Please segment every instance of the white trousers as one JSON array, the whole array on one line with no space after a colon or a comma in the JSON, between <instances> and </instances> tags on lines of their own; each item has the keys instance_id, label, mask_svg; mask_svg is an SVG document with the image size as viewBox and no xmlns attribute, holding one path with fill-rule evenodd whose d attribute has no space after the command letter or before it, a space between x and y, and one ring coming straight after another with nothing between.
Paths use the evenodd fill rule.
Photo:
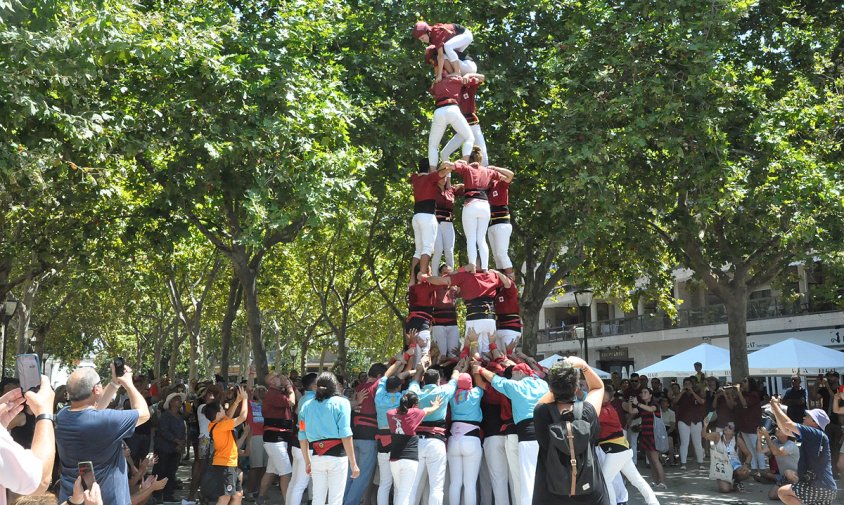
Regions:
<instances>
[{"instance_id":1,"label":"white trousers","mask_svg":"<svg viewBox=\"0 0 844 505\"><path fill-rule=\"evenodd\" d=\"M476 320L466 320L465 325L466 336L467 338L470 330L474 330L478 335L479 352L484 353L489 352L489 344L496 331L496 321L493 319L478 319Z\"/></svg>"},{"instance_id":2,"label":"white trousers","mask_svg":"<svg viewBox=\"0 0 844 505\"><path fill-rule=\"evenodd\" d=\"M443 326L435 325L431 327L431 334L439 349L441 355L456 357L460 351L459 327L455 325L449 326ZM456 356L453 351L456 347L458 350Z\"/></svg>"},{"instance_id":3,"label":"white trousers","mask_svg":"<svg viewBox=\"0 0 844 505\"><path fill-rule=\"evenodd\" d=\"M415 213L412 219L415 247L414 258L421 259L422 255L432 256L437 233L438 226L435 215L426 213Z\"/></svg>"},{"instance_id":4,"label":"white trousers","mask_svg":"<svg viewBox=\"0 0 844 505\"><path fill-rule=\"evenodd\" d=\"M424 486L424 479L427 478L429 492L427 505L443 505L443 499L447 462L446 445L443 441L433 438L421 438L419 442L418 452L419 456L419 465L413 485L413 489L411 493L411 503L418 503L421 497L421 490ZM398 480L394 477L394 481L398 486Z\"/></svg>"},{"instance_id":5,"label":"white trousers","mask_svg":"<svg viewBox=\"0 0 844 505\"><path fill-rule=\"evenodd\" d=\"M419 462L407 459L401 459L396 461L389 461L389 466L392 480L395 484L394 505L410 505L415 481L419 466ZM380 505L380 491L379 489L379 505ZM389 454L386 454L389 459Z\"/></svg>"},{"instance_id":6,"label":"white trousers","mask_svg":"<svg viewBox=\"0 0 844 505\"><path fill-rule=\"evenodd\" d=\"M482 158L481 165L486 166L489 164L487 148L480 124L478 123L470 125L471 130L474 135L474 145L477 145L481 150ZM449 160L451 156L464 142L464 138L458 134L455 134L441 151L441 160Z\"/></svg>"},{"instance_id":7,"label":"white trousers","mask_svg":"<svg viewBox=\"0 0 844 505\"><path fill-rule=\"evenodd\" d=\"M431 267L435 276L439 276L440 262L444 254L446 264L453 269L454 265L454 257L455 235L454 227L452 222L443 221L438 223L438 226L434 246Z\"/></svg>"},{"instance_id":8,"label":"white trousers","mask_svg":"<svg viewBox=\"0 0 844 505\"><path fill-rule=\"evenodd\" d=\"M464 52L473 40L473 34L467 29L461 34L455 34L452 38L445 42L443 47L445 56L450 62L454 62L460 60L456 52L457 51Z\"/></svg>"},{"instance_id":9,"label":"white trousers","mask_svg":"<svg viewBox=\"0 0 844 505\"><path fill-rule=\"evenodd\" d=\"M472 199L463 207L462 218L463 230L466 236L468 263L476 266L481 270L488 270L489 250L486 240L486 234L490 218L490 206L486 200ZM480 264L476 263L480 255Z\"/></svg>"},{"instance_id":10,"label":"white trousers","mask_svg":"<svg viewBox=\"0 0 844 505\"><path fill-rule=\"evenodd\" d=\"M680 461L683 466L687 463L688 450L690 441L694 444L696 460L698 464L702 464L704 454L702 444L702 422L693 423L689 425L683 422L677 422L680 441L679 454L680 452Z\"/></svg>"},{"instance_id":11,"label":"white trousers","mask_svg":"<svg viewBox=\"0 0 844 505\"><path fill-rule=\"evenodd\" d=\"M637 445L639 434L639 432L631 430L627 430L626 434L628 442L630 446L632 452L631 457L635 465L638 458Z\"/></svg>"},{"instance_id":12,"label":"white trousers","mask_svg":"<svg viewBox=\"0 0 844 505\"><path fill-rule=\"evenodd\" d=\"M389 505L390 492L393 484L392 466L390 460L390 453L383 453L379 452L377 456L379 472L379 485L377 495L377 505ZM410 490L414 477L408 480L408 501ZM394 493L394 504L398 503Z\"/></svg>"},{"instance_id":13,"label":"white trousers","mask_svg":"<svg viewBox=\"0 0 844 505\"><path fill-rule=\"evenodd\" d=\"M520 493L520 499L522 504L531 504L539 449L538 441L520 441L518 445L519 451L519 463L521 472Z\"/></svg>"},{"instance_id":14,"label":"white trousers","mask_svg":"<svg viewBox=\"0 0 844 505\"><path fill-rule=\"evenodd\" d=\"M439 146L446 129L450 124L455 131L464 139L461 152L462 156L470 156L474 142L474 135L468 123L460 110L458 105L454 104L435 109L428 139L428 156L429 166L437 166L439 159Z\"/></svg>"},{"instance_id":15,"label":"white trousers","mask_svg":"<svg viewBox=\"0 0 844 505\"><path fill-rule=\"evenodd\" d=\"M463 499L462 505L477 505L477 482L483 455L480 438L472 436L451 437L448 442L447 459L450 479L449 494L449 504L461 504L461 488Z\"/></svg>"},{"instance_id":16,"label":"white trousers","mask_svg":"<svg viewBox=\"0 0 844 505\"><path fill-rule=\"evenodd\" d=\"M493 505L493 495L491 478L485 460L486 459L482 451L482 455L478 478L479 499L478 501L479 505Z\"/></svg>"},{"instance_id":17,"label":"white trousers","mask_svg":"<svg viewBox=\"0 0 844 505\"><path fill-rule=\"evenodd\" d=\"M497 505L509 505L508 479L509 474L506 450L507 436L488 436L483 442L483 449L485 462L489 472L495 503Z\"/></svg>"},{"instance_id":18,"label":"white trousers","mask_svg":"<svg viewBox=\"0 0 844 505\"><path fill-rule=\"evenodd\" d=\"M515 505L521 505L522 501L520 492L521 488L521 471L519 459L519 446L518 435L513 434L505 436L507 439L505 448L508 465L508 469L510 476L510 487L512 491L511 502ZM530 500L524 505L531 505Z\"/></svg>"},{"instance_id":19,"label":"white trousers","mask_svg":"<svg viewBox=\"0 0 844 505\"><path fill-rule=\"evenodd\" d=\"M610 499L610 503L614 504L618 503L616 494L612 483L620 473L624 475L633 486L637 488L644 498L647 505L660 505L653 491L641 475L635 465L629 451L608 454L599 448L595 450L600 461L601 469L604 479L607 484L607 488Z\"/></svg>"},{"instance_id":20,"label":"white trousers","mask_svg":"<svg viewBox=\"0 0 844 505\"><path fill-rule=\"evenodd\" d=\"M292 455L292 473L291 478L285 498L285 504L290 505L301 505L302 499L307 488L310 482L310 475L307 474L305 461L300 447L293 446L291 451ZM309 455L313 452L309 450Z\"/></svg>"},{"instance_id":21,"label":"white trousers","mask_svg":"<svg viewBox=\"0 0 844 505\"><path fill-rule=\"evenodd\" d=\"M743 433L739 433L753 456L751 463L751 470L765 470L767 467L767 462L764 453L756 453L757 433Z\"/></svg>"},{"instance_id":22,"label":"white trousers","mask_svg":"<svg viewBox=\"0 0 844 505\"><path fill-rule=\"evenodd\" d=\"M348 472L348 460L346 456L340 457L314 454L311 458L311 476L313 480L313 496L312 505L342 505Z\"/></svg>"},{"instance_id":23,"label":"white trousers","mask_svg":"<svg viewBox=\"0 0 844 505\"><path fill-rule=\"evenodd\" d=\"M497 269L501 270L505 269L512 268L512 263L509 256L509 249L510 239L512 232L512 223L501 223L488 227L487 234L495 263Z\"/></svg>"}]
</instances>

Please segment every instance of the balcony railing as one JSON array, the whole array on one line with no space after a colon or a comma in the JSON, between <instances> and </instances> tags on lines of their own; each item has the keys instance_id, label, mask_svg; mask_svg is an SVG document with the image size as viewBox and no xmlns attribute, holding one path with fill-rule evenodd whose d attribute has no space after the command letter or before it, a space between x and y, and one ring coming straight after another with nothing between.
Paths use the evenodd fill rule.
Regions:
<instances>
[{"instance_id":1,"label":"balcony railing","mask_svg":"<svg viewBox=\"0 0 844 505\"><path fill-rule=\"evenodd\" d=\"M696 309L679 309L676 322L665 314L649 314L624 318L589 322L590 337L600 337L701 326L727 323L726 307L723 303ZM748 301L747 314L748 321L791 316L806 312L810 309L799 302L788 302L774 297L756 299ZM573 340L582 334L581 324L539 330L538 343Z\"/></svg>"}]
</instances>

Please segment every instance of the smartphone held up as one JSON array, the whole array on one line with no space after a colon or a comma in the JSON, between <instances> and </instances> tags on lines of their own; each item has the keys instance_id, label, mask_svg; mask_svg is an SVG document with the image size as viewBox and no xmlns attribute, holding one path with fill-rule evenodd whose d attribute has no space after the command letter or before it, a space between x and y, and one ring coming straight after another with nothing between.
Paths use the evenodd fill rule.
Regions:
<instances>
[{"instance_id":1,"label":"smartphone held up","mask_svg":"<svg viewBox=\"0 0 844 505\"><path fill-rule=\"evenodd\" d=\"M16 369L20 384L21 389L23 393L30 391L39 391L41 382L40 362L37 354L22 354L16 356Z\"/></svg>"}]
</instances>

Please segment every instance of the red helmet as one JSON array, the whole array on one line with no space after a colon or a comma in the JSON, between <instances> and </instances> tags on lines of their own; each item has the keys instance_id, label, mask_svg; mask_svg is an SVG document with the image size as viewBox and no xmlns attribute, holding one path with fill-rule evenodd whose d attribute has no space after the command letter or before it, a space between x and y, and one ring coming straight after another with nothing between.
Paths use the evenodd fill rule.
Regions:
<instances>
[{"instance_id":1,"label":"red helmet","mask_svg":"<svg viewBox=\"0 0 844 505\"><path fill-rule=\"evenodd\" d=\"M423 21L418 21L414 26L412 32L412 36L418 40L422 35L427 34L430 28L428 24Z\"/></svg>"}]
</instances>

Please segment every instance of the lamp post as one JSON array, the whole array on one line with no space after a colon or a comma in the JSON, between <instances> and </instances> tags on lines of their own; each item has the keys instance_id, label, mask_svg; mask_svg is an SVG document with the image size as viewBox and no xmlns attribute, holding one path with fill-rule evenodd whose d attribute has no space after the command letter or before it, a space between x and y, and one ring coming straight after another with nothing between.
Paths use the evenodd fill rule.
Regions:
<instances>
[{"instance_id":1,"label":"lamp post","mask_svg":"<svg viewBox=\"0 0 844 505\"><path fill-rule=\"evenodd\" d=\"M0 379L5 379L6 346L6 334L7 326L16 312L18 304L18 301L11 296L0 306L0 346L2 346L2 355L0 363Z\"/></svg>"},{"instance_id":2,"label":"lamp post","mask_svg":"<svg viewBox=\"0 0 844 505\"><path fill-rule=\"evenodd\" d=\"M583 327L583 358L588 364L588 337L591 332L591 328L587 326L586 315L587 308L591 307L593 299L593 290L586 288L578 288L574 293L575 300L580 310L581 320Z\"/></svg>"}]
</instances>

